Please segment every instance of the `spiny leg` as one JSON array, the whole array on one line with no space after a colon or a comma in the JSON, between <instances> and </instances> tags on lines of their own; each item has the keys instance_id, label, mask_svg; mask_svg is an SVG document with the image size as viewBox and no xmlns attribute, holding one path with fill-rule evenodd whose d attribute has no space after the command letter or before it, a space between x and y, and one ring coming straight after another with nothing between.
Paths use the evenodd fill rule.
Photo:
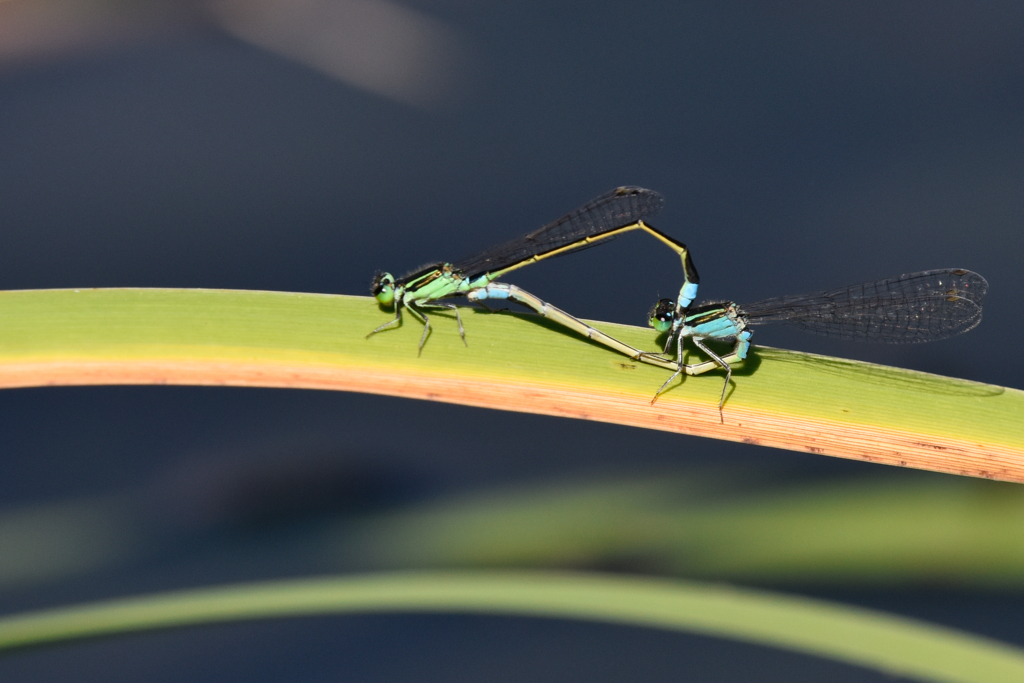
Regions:
<instances>
[{"instance_id":1,"label":"spiny leg","mask_svg":"<svg viewBox=\"0 0 1024 683\"><path fill-rule=\"evenodd\" d=\"M457 306L453 304L435 302L431 302L428 304L420 304L420 308L439 308L448 309L454 311L456 317L461 338L464 344L468 347L468 344L466 340L463 324Z\"/></svg>"},{"instance_id":2,"label":"spiny leg","mask_svg":"<svg viewBox=\"0 0 1024 683\"><path fill-rule=\"evenodd\" d=\"M396 302L396 317L392 320L378 327L365 336L367 339L377 333L397 324L400 324L402 320L401 309L402 308L400 304Z\"/></svg>"},{"instance_id":3,"label":"spiny leg","mask_svg":"<svg viewBox=\"0 0 1024 683\"><path fill-rule=\"evenodd\" d=\"M673 328L668 337L663 348L663 353L668 355L671 351L671 347L677 338L682 339L678 329ZM679 350L681 351L681 345ZM679 360L681 361L681 357Z\"/></svg>"},{"instance_id":4,"label":"spiny leg","mask_svg":"<svg viewBox=\"0 0 1024 683\"><path fill-rule=\"evenodd\" d=\"M713 359L692 364L686 364L681 362L683 347L682 340L685 338L681 335L672 339L678 339L677 348L678 369L662 386L652 400L652 405L671 381L681 373L693 376L699 375L718 368L725 368L728 373L723 390L722 400L720 402L720 417L725 392L731 373L731 363L744 361L746 355L746 351L749 346L749 332L745 331L742 339L738 339L735 348L728 354L721 357L709 350L702 342L703 338L694 338L695 344Z\"/></svg>"},{"instance_id":5,"label":"spiny leg","mask_svg":"<svg viewBox=\"0 0 1024 683\"><path fill-rule=\"evenodd\" d=\"M429 318L415 303L410 303L406 306L411 313L423 323L424 329L418 347L418 356L422 355L422 349L429 335L431 327L429 322Z\"/></svg>"},{"instance_id":6,"label":"spiny leg","mask_svg":"<svg viewBox=\"0 0 1024 683\"><path fill-rule=\"evenodd\" d=\"M667 354L673 341L677 341L677 355L676 357L677 367L674 373L665 381L652 398L651 405L655 403L660 395L675 378L685 371L689 374L693 374L688 371L689 366L683 364L683 347L684 337L679 330L674 330L670 335L665 346L665 352Z\"/></svg>"},{"instance_id":7,"label":"spiny leg","mask_svg":"<svg viewBox=\"0 0 1024 683\"><path fill-rule=\"evenodd\" d=\"M700 338L694 337L693 340L694 344L710 357L718 364L726 370L726 376L720 398L719 406L720 416L720 420L724 425L724 418L723 409L725 396L731 377L731 368L730 364L713 352L704 344Z\"/></svg>"}]
</instances>

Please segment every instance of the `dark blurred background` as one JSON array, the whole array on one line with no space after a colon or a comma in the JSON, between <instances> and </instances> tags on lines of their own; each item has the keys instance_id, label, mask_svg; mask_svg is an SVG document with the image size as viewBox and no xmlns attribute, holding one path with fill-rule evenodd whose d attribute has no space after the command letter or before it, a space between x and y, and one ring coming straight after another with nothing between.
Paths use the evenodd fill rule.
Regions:
<instances>
[{"instance_id":1,"label":"dark blurred background","mask_svg":"<svg viewBox=\"0 0 1024 683\"><path fill-rule=\"evenodd\" d=\"M738 3L471 3L464 0L5 0L0 3L0 289L133 286L238 288L364 294L376 268L399 274L430 261L458 258L539 226L618 184L640 184L664 193L667 205L654 224L690 245L702 278L701 297L747 301L933 268L962 267L982 272L991 285L983 324L960 338L909 348L837 343L776 329L759 330L754 342L879 362L1019 388L1024 385L1020 318L1024 199L1024 6L1017 2ZM371 396L320 392L165 387L12 389L0 393L0 613L162 590L259 579L418 567L550 567L700 578L813 595L933 621L1024 646L1024 500L1016 487L623 427ZM882 674L765 648L630 628L532 619L396 615L217 626L31 651L0 659L3 681L78 680L657 680L882 681ZM642 325L650 303L679 290L679 263L671 252L634 233L608 246L521 270L509 280L581 317Z\"/></svg>"}]
</instances>

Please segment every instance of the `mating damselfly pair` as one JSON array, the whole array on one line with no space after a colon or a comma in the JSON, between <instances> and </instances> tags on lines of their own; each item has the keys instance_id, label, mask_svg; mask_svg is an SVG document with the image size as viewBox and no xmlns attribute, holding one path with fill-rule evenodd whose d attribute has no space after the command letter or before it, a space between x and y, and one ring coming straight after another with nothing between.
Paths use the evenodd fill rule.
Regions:
<instances>
[{"instance_id":1,"label":"mating damselfly pair","mask_svg":"<svg viewBox=\"0 0 1024 683\"><path fill-rule=\"evenodd\" d=\"M970 330L980 322L987 283L979 274L963 269L931 270L809 294L777 297L746 305L724 302L693 306L700 280L687 246L651 226L647 220L661 209L665 199L654 191L627 185L611 191L542 228L460 261L436 263L396 280L390 273L377 273L371 289L379 304L395 308L395 318L372 331L368 336L401 324L403 308L425 325L418 347L421 353L431 330L427 309L454 310L462 340L466 342L465 331L456 306L440 300L465 295L470 302L505 300L522 304L549 319L633 359L674 371L654 395L652 402L681 374L698 375L720 367L727 371L718 406L721 412L734 364L747 358L753 325L778 321L831 337L889 343L916 343L942 339ZM661 299L648 314L651 327L669 334L662 353L643 351L614 338L516 286L494 281L507 273L540 260L588 247L633 230L646 231L681 257L684 278L677 300ZM709 359L695 364L684 363L684 340L688 337ZM708 340L734 341L734 347L728 354L717 354L704 343ZM664 357L674 350L675 359Z\"/></svg>"}]
</instances>

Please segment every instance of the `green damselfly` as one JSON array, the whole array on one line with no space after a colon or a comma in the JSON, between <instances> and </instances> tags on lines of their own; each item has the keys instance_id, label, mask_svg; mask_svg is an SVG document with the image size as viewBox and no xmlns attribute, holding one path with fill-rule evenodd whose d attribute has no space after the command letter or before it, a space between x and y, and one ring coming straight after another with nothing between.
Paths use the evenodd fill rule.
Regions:
<instances>
[{"instance_id":1,"label":"green damselfly","mask_svg":"<svg viewBox=\"0 0 1024 683\"><path fill-rule=\"evenodd\" d=\"M684 274L684 282L679 295L680 302L691 302L696 295L699 278L688 249L684 244L647 224L645 220L659 211L665 201L658 192L634 186L623 186L604 194L580 208L537 230L460 261L436 263L397 280L388 272L377 273L370 289L380 304L395 307L395 318L372 331L367 337L401 323L404 307L425 326L418 347L421 353L430 331L430 321L425 309L449 309L455 312L460 334L465 344L465 331L456 306L438 300L465 295L473 303L488 300L512 300L529 307L548 318L627 355L663 367L674 367L674 363L657 357L642 358L642 352L609 336L517 287L493 281L509 272L538 261L591 246L632 230L641 230L650 234L677 253L681 258Z\"/></svg>"}]
</instances>

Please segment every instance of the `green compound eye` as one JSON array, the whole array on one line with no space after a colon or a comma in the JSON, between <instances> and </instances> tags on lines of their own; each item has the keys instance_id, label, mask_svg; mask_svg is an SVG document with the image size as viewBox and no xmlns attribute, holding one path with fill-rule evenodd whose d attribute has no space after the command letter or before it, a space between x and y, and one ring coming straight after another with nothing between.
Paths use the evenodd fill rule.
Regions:
<instances>
[{"instance_id":1,"label":"green compound eye","mask_svg":"<svg viewBox=\"0 0 1024 683\"><path fill-rule=\"evenodd\" d=\"M387 306L393 305L394 301L395 288L394 287L395 281L391 273L379 273L375 276L371 286L371 292L380 304Z\"/></svg>"},{"instance_id":2,"label":"green compound eye","mask_svg":"<svg viewBox=\"0 0 1024 683\"><path fill-rule=\"evenodd\" d=\"M649 311L649 325L660 333L666 332L672 328L675 312L675 302L669 299L662 299Z\"/></svg>"},{"instance_id":3,"label":"green compound eye","mask_svg":"<svg viewBox=\"0 0 1024 683\"><path fill-rule=\"evenodd\" d=\"M672 325L671 321L652 319L651 321L651 325L657 332L662 333L667 331L671 329Z\"/></svg>"}]
</instances>

